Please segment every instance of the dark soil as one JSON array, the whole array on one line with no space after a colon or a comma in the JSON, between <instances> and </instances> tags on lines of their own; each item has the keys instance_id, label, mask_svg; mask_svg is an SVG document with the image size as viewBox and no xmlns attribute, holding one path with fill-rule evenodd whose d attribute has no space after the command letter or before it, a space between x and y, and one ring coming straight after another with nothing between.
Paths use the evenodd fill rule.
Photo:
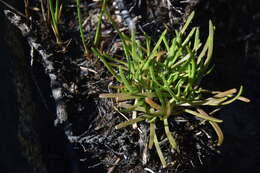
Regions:
<instances>
[{"instance_id":1,"label":"dark soil","mask_svg":"<svg viewBox=\"0 0 260 173\"><path fill-rule=\"evenodd\" d=\"M72 129L75 139L73 143L66 142L62 144L69 156L64 156L60 152L56 153L58 157L71 157L70 168L75 172L88 172L92 171L103 172L114 169L114 172L147 172L143 169L148 168L156 172L207 172L212 173L216 172L231 173L253 172L260 167L259 155L260 133L259 125L260 121L257 112L259 92L260 42L259 34L260 30L260 3L256 0L231 0L227 1L219 0L212 1L208 0L178 1L170 0L173 8L167 9L160 1L154 0L125 0L125 5L130 11L132 18L137 18L137 28L138 36L141 37L143 31L151 35L154 41L158 38L166 26L171 30L178 29L193 9L197 13L192 25L201 27L202 36L206 37L208 30L208 20L211 19L216 27L213 63L216 67L209 76L201 82L204 88L215 90L225 90L243 85L244 89L243 95L251 99L251 103L247 104L237 102L223 109L218 115L225 122L221 124L225 137L224 145L216 149L215 144L216 136L208 124L200 124L190 117L184 117L188 122L178 123L173 117L170 125L180 146L180 154L172 153L167 143L161 145L167 161L176 161L163 170L155 150L148 151L148 164L142 164L142 156L148 136L148 124L140 124L143 135L129 127L118 130L114 128L118 123L124 121L123 117L113 109L113 100L100 99L98 95L105 92L109 92L108 85L115 81L96 57L86 57L83 53L76 13L75 0L68 0L63 2L63 9L60 27L61 35L64 45L58 46L49 24L44 21L41 12L29 10L32 17L32 28L33 34L43 46L54 54L55 68L59 70L58 76L63 85L65 91L64 95L68 109L69 118L68 123L59 125L57 135L62 142L64 140L59 132L68 129ZM36 53L32 70L39 87L42 101L49 112L50 119L54 119L55 111L55 104L49 96L51 92L47 85L49 81L44 72L44 68L41 64L40 56ZM84 28L89 47L93 44L94 35L101 4L90 0L81 2L82 17L85 22ZM118 37L109 21L105 17L102 26L102 36L100 45L102 49L113 54L118 54ZM52 157L45 148L44 154L50 173L59 170L55 168L61 160ZM127 25L122 21L116 20L121 29L127 32ZM30 3L30 7L40 7L40 1L36 0ZM115 7L109 2L110 13L115 14Z\"/></svg>"}]
</instances>

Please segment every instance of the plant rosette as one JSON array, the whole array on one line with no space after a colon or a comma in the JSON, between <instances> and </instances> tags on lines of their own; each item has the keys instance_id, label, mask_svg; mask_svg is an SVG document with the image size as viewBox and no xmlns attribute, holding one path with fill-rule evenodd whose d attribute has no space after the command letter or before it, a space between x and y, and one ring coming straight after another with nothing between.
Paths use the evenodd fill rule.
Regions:
<instances>
[{"instance_id":1,"label":"plant rosette","mask_svg":"<svg viewBox=\"0 0 260 173\"><path fill-rule=\"evenodd\" d=\"M200 86L200 81L213 69L210 65L213 51L214 27L211 21L209 21L209 34L204 45L200 40L200 31L199 27L193 27L188 33L187 30L194 16L194 12L192 12L183 27L179 30L175 32L175 36L170 41L167 37L167 30L164 31L156 43L152 44L151 38L145 34L143 42L146 44L141 44L141 41L136 39L134 31L131 34L131 38L123 33L118 31L122 43L123 59L115 58L106 53L92 47L92 50L97 57L102 61L107 68L120 84L113 87L118 91L115 93L106 93L100 94L100 98L114 98L117 102L117 108L121 111L131 113L132 117L127 120L116 125L116 130L130 125L137 126L137 124L142 122L149 123L149 134L148 148L152 149L154 145L163 167L167 167L167 163L160 146L160 142L167 139L171 147L174 151L179 152L179 145L174 137L173 132L169 125L169 119L173 116L180 116L189 115L194 116L194 121L207 122L212 126L217 136L216 146L220 146L224 139L222 131L218 124L223 120L213 117L212 113L207 113L204 108L213 107L214 112L224 105L229 104L238 99L242 101L249 102L249 100L241 96L243 88L242 85L239 90L231 89L223 92L217 91L211 91L204 89ZM160 120L163 125L164 136L158 137L156 126Z\"/></svg>"}]
</instances>

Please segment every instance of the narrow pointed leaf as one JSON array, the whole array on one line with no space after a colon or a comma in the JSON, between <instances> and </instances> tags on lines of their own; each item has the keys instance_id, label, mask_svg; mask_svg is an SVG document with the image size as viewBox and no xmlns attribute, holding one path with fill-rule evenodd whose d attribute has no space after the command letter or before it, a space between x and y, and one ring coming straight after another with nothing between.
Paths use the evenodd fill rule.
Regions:
<instances>
[{"instance_id":1,"label":"narrow pointed leaf","mask_svg":"<svg viewBox=\"0 0 260 173\"><path fill-rule=\"evenodd\" d=\"M220 92L213 97L218 97L219 98L234 94L235 93L237 92L237 89L233 88L234 89L230 89L226 91L222 92Z\"/></svg>"},{"instance_id":2,"label":"narrow pointed leaf","mask_svg":"<svg viewBox=\"0 0 260 173\"><path fill-rule=\"evenodd\" d=\"M209 100L205 102L201 105L217 106L221 105L221 103L222 103L229 98L225 97L219 98L212 98L212 97L208 99Z\"/></svg>"},{"instance_id":3,"label":"narrow pointed leaf","mask_svg":"<svg viewBox=\"0 0 260 173\"><path fill-rule=\"evenodd\" d=\"M172 148L175 148L173 149L177 150L177 144L171 133L171 131L169 129L168 121L166 117L164 120L164 127L167 138L168 139L170 144L171 144Z\"/></svg>"},{"instance_id":4,"label":"narrow pointed leaf","mask_svg":"<svg viewBox=\"0 0 260 173\"><path fill-rule=\"evenodd\" d=\"M184 109L184 112L188 113L203 119L211 121L220 123L224 121L219 119L212 117L208 116L210 117L208 117L195 111L193 111L189 109Z\"/></svg>"},{"instance_id":5,"label":"narrow pointed leaf","mask_svg":"<svg viewBox=\"0 0 260 173\"><path fill-rule=\"evenodd\" d=\"M125 127L133 124L144 120L146 118L142 117L136 117L138 118L128 120L128 121L123 122L115 126L117 127L114 128L118 129L123 128Z\"/></svg>"},{"instance_id":6,"label":"narrow pointed leaf","mask_svg":"<svg viewBox=\"0 0 260 173\"><path fill-rule=\"evenodd\" d=\"M200 34L199 28L196 28L196 30L194 44L193 50L196 51L200 48L201 45L199 36Z\"/></svg>"},{"instance_id":7,"label":"narrow pointed leaf","mask_svg":"<svg viewBox=\"0 0 260 173\"><path fill-rule=\"evenodd\" d=\"M238 99L242 93L243 89L243 86L241 86L239 91L237 95L233 98L232 99L227 101L223 103L222 104L222 105L226 105L231 103Z\"/></svg>"},{"instance_id":8,"label":"narrow pointed leaf","mask_svg":"<svg viewBox=\"0 0 260 173\"><path fill-rule=\"evenodd\" d=\"M186 30L191 22L195 14L194 10L187 19L183 27L182 26L181 33L183 34Z\"/></svg>"},{"instance_id":9,"label":"narrow pointed leaf","mask_svg":"<svg viewBox=\"0 0 260 173\"><path fill-rule=\"evenodd\" d=\"M156 134L154 134L154 143L157 153L164 168L167 166L165 165L167 165L164 157L159 144Z\"/></svg>"},{"instance_id":10,"label":"narrow pointed leaf","mask_svg":"<svg viewBox=\"0 0 260 173\"><path fill-rule=\"evenodd\" d=\"M127 100L140 98L145 97L149 97L151 98L155 96L155 94L151 93L142 93L138 94L122 93L103 93L98 96L101 98L115 98L119 101L123 101Z\"/></svg>"},{"instance_id":11,"label":"narrow pointed leaf","mask_svg":"<svg viewBox=\"0 0 260 173\"><path fill-rule=\"evenodd\" d=\"M197 28L193 28L190 32L187 37L182 44L182 46L185 46L190 40L194 33L196 29Z\"/></svg>"},{"instance_id":12,"label":"narrow pointed leaf","mask_svg":"<svg viewBox=\"0 0 260 173\"><path fill-rule=\"evenodd\" d=\"M224 137L223 133L221 129L217 123L212 121L209 121L209 122L213 128L216 133L218 137L218 140L217 145L219 146L223 143ZM209 116L206 112L201 109L197 109L197 111L205 116L208 116L209 118Z\"/></svg>"},{"instance_id":13,"label":"narrow pointed leaf","mask_svg":"<svg viewBox=\"0 0 260 173\"><path fill-rule=\"evenodd\" d=\"M99 44L101 35L101 31L102 17L104 13L106 5L106 0L103 0L102 7L98 17L98 21L95 35L94 42L94 46L97 46Z\"/></svg>"},{"instance_id":14,"label":"narrow pointed leaf","mask_svg":"<svg viewBox=\"0 0 260 173\"><path fill-rule=\"evenodd\" d=\"M146 110L144 107L138 106L133 105L122 102L118 104L118 107L124 108L129 110L143 112L144 112L145 114Z\"/></svg>"},{"instance_id":15,"label":"narrow pointed leaf","mask_svg":"<svg viewBox=\"0 0 260 173\"><path fill-rule=\"evenodd\" d=\"M213 45L214 41L213 43L214 37L214 27L211 20L209 22L209 33L208 40L207 45L208 43L208 48L207 57L204 63L205 66L207 67L211 59L213 51Z\"/></svg>"},{"instance_id":16,"label":"narrow pointed leaf","mask_svg":"<svg viewBox=\"0 0 260 173\"><path fill-rule=\"evenodd\" d=\"M153 145L154 141L155 129L155 122L150 122L150 132L149 141L148 148L151 149Z\"/></svg>"},{"instance_id":17,"label":"narrow pointed leaf","mask_svg":"<svg viewBox=\"0 0 260 173\"><path fill-rule=\"evenodd\" d=\"M115 71L113 70L112 66L108 63L104 57L97 49L93 48L91 49L96 56L100 58L100 59L106 67L111 74L119 81L121 81L120 77L119 77Z\"/></svg>"}]
</instances>

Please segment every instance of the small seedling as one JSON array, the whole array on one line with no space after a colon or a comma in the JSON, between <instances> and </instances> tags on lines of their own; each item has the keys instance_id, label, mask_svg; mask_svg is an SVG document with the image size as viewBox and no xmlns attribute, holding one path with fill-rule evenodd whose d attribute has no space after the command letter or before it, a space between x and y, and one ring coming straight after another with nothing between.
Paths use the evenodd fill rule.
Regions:
<instances>
[{"instance_id":1,"label":"small seedling","mask_svg":"<svg viewBox=\"0 0 260 173\"><path fill-rule=\"evenodd\" d=\"M214 27L211 21L209 21L209 31L207 39L204 46L200 40L200 31L198 27L194 27L187 33L188 27L194 16L194 12L192 12L185 24L179 31L175 31L175 37L170 40L167 37L167 29L162 33L155 45L152 45L150 37L146 35L142 42L146 43L141 45L141 41L136 40L135 33L131 33L131 38L117 30L122 42L122 47L124 54L122 59L115 58L106 53L93 48L91 49L94 53L103 63L120 84L119 86L115 86L117 93L108 93L99 95L102 98L115 98L118 102L118 107L128 112L137 112L137 117L131 119L116 125L116 130L140 122L146 122L150 124L150 137L148 145L150 149L155 146L157 152L163 166L166 168L167 164L160 147L160 141L156 134L156 123L161 120L164 125L165 136L174 150L178 152L178 143L174 138L168 124L169 117L171 116L188 114L195 117L195 121L205 121L209 122L216 133L218 137L217 145L221 145L223 141L223 134L218 124L223 121L216 118L204 110L204 107L217 107L229 104L238 99L248 102L249 100L240 96L244 87L241 86L238 92L235 88L224 92L214 91L209 91L201 88L200 82L212 69L210 62L213 51Z\"/></svg>"}]
</instances>

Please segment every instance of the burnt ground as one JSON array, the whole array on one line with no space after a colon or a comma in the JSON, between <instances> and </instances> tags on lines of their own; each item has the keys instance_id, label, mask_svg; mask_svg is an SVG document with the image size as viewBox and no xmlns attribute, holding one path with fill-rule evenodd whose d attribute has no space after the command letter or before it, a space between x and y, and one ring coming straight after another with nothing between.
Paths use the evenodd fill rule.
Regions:
<instances>
[{"instance_id":1,"label":"burnt ground","mask_svg":"<svg viewBox=\"0 0 260 173\"><path fill-rule=\"evenodd\" d=\"M48 25L43 20L40 12L30 11L33 18L33 32L45 48L55 53L55 64L59 71L60 80L64 82L65 96L67 101L70 124L69 128L73 128L74 135L78 137L76 142L72 144L63 141L63 136L59 133L68 126L58 126L59 131L55 133L52 138L54 146L45 147L44 156L50 172L65 171L57 168L62 162L71 164L70 169L75 172L105 172L116 164L114 172L142 172L145 167L149 168L157 172L226 172L230 173L255 172L260 166L259 162L260 151L258 147L260 143L260 120L257 113L259 92L260 42L259 34L260 30L260 3L256 0L240 1L234 0L214 0L199 0L183 3L172 1L173 9L169 10L155 1L141 1L141 6L134 6L136 1L125 1L127 8L132 9L131 16L141 16L138 20L138 31L144 30L156 40L163 30L163 23L173 29L178 28L193 9L197 12L192 25L201 27L201 33L207 34L208 20L211 19L216 27L213 62L215 66L214 71L201 83L205 88L216 90L225 90L243 85L245 89L243 95L251 99L251 103L247 104L236 102L224 108L218 115L225 122L221 124L225 137L224 145L219 148L211 148L210 141L204 145L198 140L207 141L203 135L198 139L193 135L202 129L212 134L208 126L196 126L191 130L186 130L184 125L181 129L176 129L179 142L183 144L181 155L175 155L178 159L176 164L166 169L161 169L155 151L151 151L149 164L143 166L139 158L141 153L138 132L128 128L116 131L113 127L124 119L110 107L114 104L109 100L102 100L98 98L99 93L108 92L108 86L112 79L101 63L96 59L84 57L76 19L76 10L74 1L66 0L64 4L60 28L62 40L72 40L65 52L60 52L61 48L55 44L55 39ZM90 47L94 38L95 28L101 4L90 1L82 1L82 15L86 22L85 29ZM50 91L46 85L49 81L45 74L41 62L36 59L32 70L40 89L39 93L44 96L43 101L50 112L50 119L54 120L54 101L49 97ZM102 31L103 35L101 42L103 49L116 48L116 36L110 23L104 19ZM117 24L127 32L127 28L119 20ZM49 135L45 133L42 144L52 144L45 141ZM39 1L30 2L32 7L39 6ZM47 154L50 148L55 156ZM110 3L111 13L114 14L114 8ZM55 153L55 147L62 148ZM142 125L142 130L147 129L146 125ZM72 160L63 159L71 156ZM66 150L67 156L61 153ZM167 146L163 149L167 154ZM195 147L200 144L199 149ZM55 139L55 135L60 138ZM171 158L170 154L166 156Z\"/></svg>"}]
</instances>

